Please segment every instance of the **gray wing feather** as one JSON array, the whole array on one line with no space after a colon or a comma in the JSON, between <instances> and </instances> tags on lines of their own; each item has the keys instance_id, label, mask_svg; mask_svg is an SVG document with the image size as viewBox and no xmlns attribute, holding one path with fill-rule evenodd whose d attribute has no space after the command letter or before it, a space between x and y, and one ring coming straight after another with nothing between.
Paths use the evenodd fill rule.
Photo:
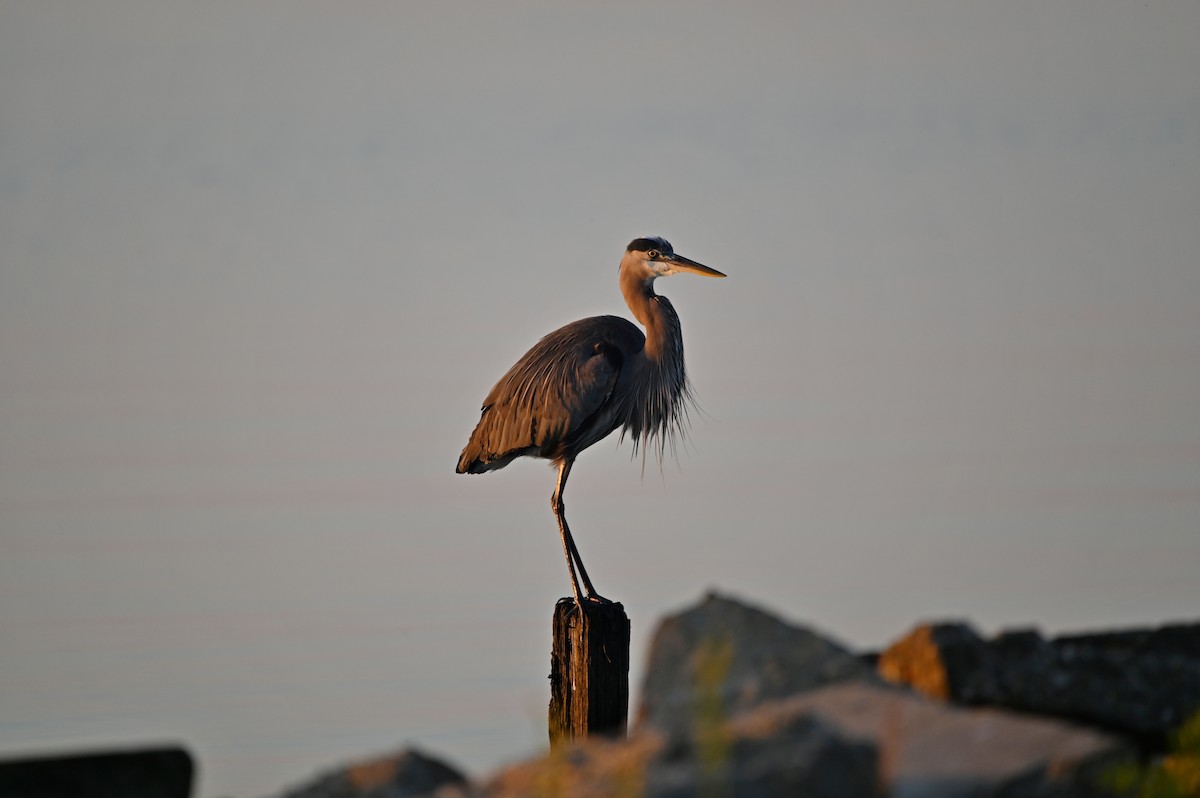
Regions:
<instances>
[{"instance_id":1,"label":"gray wing feather","mask_svg":"<svg viewBox=\"0 0 1200 798\"><path fill-rule=\"evenodd\" d=\"M502 377L484 400L480 420L460 458L458 470L475 473L502 467L519 455L555 457L560 449L583 431L609 401L617 385L625 359L642 350L645 336L633 324L617 316L587 318L567 325L545 336Z\"/></svg>"}]
</instances>

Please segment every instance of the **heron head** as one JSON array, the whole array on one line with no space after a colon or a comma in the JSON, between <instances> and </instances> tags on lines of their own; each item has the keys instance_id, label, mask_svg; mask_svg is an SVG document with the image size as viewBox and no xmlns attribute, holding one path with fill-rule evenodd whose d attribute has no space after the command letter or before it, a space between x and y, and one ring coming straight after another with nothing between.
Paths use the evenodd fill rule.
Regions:
<instances>
[{"instance_id":1,"label":"heron head","mask_svg":"<svg viewBox=\"0 0 1200 798\"><path fill-rule=\"evenodd\" d=\"M698 263L674 252L672 245L663 238L654 236L634 239L627 247L621 266L621 270L631 270L648 280L680 273L690 273L713 277L726 277L724 273Z\"/></svg>"}]
</instances>

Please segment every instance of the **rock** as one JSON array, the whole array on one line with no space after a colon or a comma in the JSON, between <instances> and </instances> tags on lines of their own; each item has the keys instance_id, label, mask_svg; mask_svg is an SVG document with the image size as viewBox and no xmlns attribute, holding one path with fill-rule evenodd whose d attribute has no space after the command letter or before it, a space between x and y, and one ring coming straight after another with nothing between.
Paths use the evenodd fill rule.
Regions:
<instances>
[{"instance_id":1,"label":"rock","mask_svg":"<svg viewBox=\"0 0 1200 798\"><path fill-rule=\"evenodd\" d=\"M661 798L692 796L825 796L913 798L1100 798L1117 769L1137 775L1136 750L1131 739L1074 723L1075 719L1135 734L1171 730L1200 705L1200 624L1046 639L1034 630L1017 630L986 640L964 622L921 626L877 657L851 654L839 644L735 600L710 593L700 604L664 620L654 634L634 733L626 740L591 739L557 747L547 755L503 770L482 784L469 785L451 767L413 751L336 771L288 794L286 798L400 798L407 795L447 798L510 798L533 795L577 797L631 795ZM877 673L925 694L887 684ZM1061 717L1034 717L1051 711Z\"/></svg>"},{"instance_id":2,"label":"rock","mask_svg":"<svg viewBox=\"0 0 1200 798\"><path fill-rule=\"evenodd\" d=\"M194 773L193 760L187 751L175 746L143 750L94 753L19 759L0 761L0 794L8 798L57 798L61 796L138 796L142 798L186 798L190 795Z\"/></svg>"},{"instance_id":3,"label":"rock","mask_svg":"<svg viewBox=\"0 0 1200 798\"><path fill-rule=\"evenodd\" d=\"M575 798L604 798L608 796L627 795L645 796L646 773L650 762L661 755L666 747L666 738L659 733L645 732L619 743L605 738L592 738L584 742L574 742L559 746L545 756L505 768L492 776L479 790L480 798L523 798L527 796L571 796Z\"/></svg>"},{"instance_id":4,"label":"rock","mask_svg":"<svg viewBox=\"0 0 1200 798\"><path fill-rule=\"evenodd\" d=\"M441 798L457 798L468 794L468 786L464 776L446 763L410 748L396 754L351 765L320 776L310 783L283 793L281 798L422 798L426 796Z\"/></svg>"},{"instance_id":5,"label":"rock","mask_svg":"<svg viewBox=\"0 0 1200 798\"><path fill-rule=\"evenodd\" d=\"M688 739L675 738L673 751L651 763L646 780L647 794L664 798L685 798L699 794L767 797L801 795L813 798L874 795L877 782L878 752L870 742L845 736L840 730L809 715L754 711Z\"/></svg>"},{"instance_id":6,"label":"rock","mask_svg":"<svg viewBox=\"0 0 1200 798\"><path fill-rule=\"evenodd\" d=\"M988 642L963 623L921 625L888 648L879 658L879 673L886 679L911 686L929 696L969 704L985 704L1083 721L1136 736L1153 748L1161 748L1168 734L1200 709L1200 624L1179 624L1155 629L1060 637L1049 641L1033 630L1007 632Z\"/></svg>"},{"instance_id":7,"label":"rock","mask_svg":"<svg viewBox=\"0 0 1200 798\"><path fill-rule=\"evenodd\" d=\"M1083 798L1097 794L1096 781L1112 764L1130 759L1132 752L1124 741L1104 733L1055 720L1025 716L994 709L964 709L899 690L869 683L836 684L768 705L758 712L787 717L811 715L839 731L842 736L867 740L879 751L878 769L883 792L893 798L954 798L972 796L1022 796L1026 798Z\"/></svg>"},{"instance_id":8,"label":"rock","mask_svg":"<svg viewBox=\"0 0 1200 798\"><path fill-rule=\"evenodd\" d=\"M967 701L975 686L974 682L985 670L986 644L967 623L939 623L920 626L892 645L880 655L877 665L879 674L890 682L908 685L930 697L946 700Z\"/></svg>"},{"instance_id":9,"label":"rock","mask_svg":"<svg viewBox=\"0 0 1200 798\"><path fill-rule=\"evenodd\" d=\"M710 593L699 605L663 620L653 636L636 723L679 733L691 728L704 713L726 719L766 702L834 682L852 679L875 680L874 669L839 645L807 629L789 625L774 616L730 598Z\"/></svg>"},{"instance_id":10,"label":"rock","mask_svg":"<svg viewBox=\"0 0 1200 798\"><path fill-rule=\"evenodd\" d=\"M812 715L780 710L772 703L732 721L728 726L730 767L729 796L802 796L838 798L845 796L870 796L875 794L880 781L878 769L879 752L873 743L865 739L848 736L843 730ZM695 795L696 790L678 795Z\"/></svg>"},{"instance_id":11,"label":"rock","mask_svg":"<svg viewBox=\"0 0 1200 798\"><path fill-rule=\"evenodd\" d=\"M767 715L726 722L697 737L671 737L658 729L645 728L621 744L597 739L561 748L543 758L504 770L480 790L485 798L514 798L535 795L605 798L616 795L635 795L644 798L688 798L699 795L761 797L802 795L814 798L867 798L875 792L877 752L871 744L843 737L836 729L811 717Z\"/></svg>"},{"instance_id":12,"label":"rock","mask_svg":"<svg viewBox=\"0 0 1200 798\"><path fill-rule=\"evenodd\" d=\"M966 709L870 682L845 682L764 703L729 720L699 725L693 734L673 733L647 726L622 743L599 740L564 747L543 758L504 770L479 790L485 798L549 795L585 798L634 794L648 798L683 798L696 795L769 797L798 795L861 798L883 795L899 798L975 798L982 796L1037 798L1089 798L1104 794L1096 785L1111 766L1132 759L1131 748L1117 737L1057 720L1035 718L989 708Z\"/></svg>"}]
</instances>

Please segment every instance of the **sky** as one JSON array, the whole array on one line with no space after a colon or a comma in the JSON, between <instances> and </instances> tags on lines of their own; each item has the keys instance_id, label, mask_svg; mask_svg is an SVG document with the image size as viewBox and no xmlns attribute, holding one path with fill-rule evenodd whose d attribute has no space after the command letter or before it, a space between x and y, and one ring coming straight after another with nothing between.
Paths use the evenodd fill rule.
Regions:
<instances>
[{"instance_id":1,"label":"sky","mask_svg":"<svg viewBox=\"0 0 1200 798\"><path fill-rule=\"evenodd\" d=\"M645 463L607 439L578 459L566 497L573 531L599 592L624 602L633 622L634 693L656 620L718 588L862 650L882 647L924 619L967 618L984 633L1033 625L1048 633L1196 619L1200 592L1200 49L1200 5L1162 2L614 3L0 3L0 697L0 755L177 740L199 758L201 796L263 796L339 763L413 743L476 774L544 747L551 608L570 589L549 501L554 472L528 459L486 476L457 476L452 469L490 385L541 335L578 317L626 312L615 279L623 247L638 235L664 235L681 253L730 275L722 282L675 276L656 285L678 308L701 412L678 459Z\"/></svg>"}]
</instances>

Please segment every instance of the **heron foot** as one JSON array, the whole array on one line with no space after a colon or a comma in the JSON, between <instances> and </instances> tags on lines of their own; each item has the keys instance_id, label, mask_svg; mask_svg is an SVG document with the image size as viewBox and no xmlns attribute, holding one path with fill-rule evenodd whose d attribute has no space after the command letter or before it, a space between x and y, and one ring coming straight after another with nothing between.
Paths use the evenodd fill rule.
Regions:
<instances>
[{"instance_id":1,"label":"heron foot","mask_svg":"<svg viewBox=\"0 0 1200 798\"><path fill-rule=\"evenodd\" d=\"M611 606L618 603L594 593L590 593L583 597L575 596L574 601L575 605L581 615L585 612L585 604L591 606Z\"/></svg>"}]
</instances>

